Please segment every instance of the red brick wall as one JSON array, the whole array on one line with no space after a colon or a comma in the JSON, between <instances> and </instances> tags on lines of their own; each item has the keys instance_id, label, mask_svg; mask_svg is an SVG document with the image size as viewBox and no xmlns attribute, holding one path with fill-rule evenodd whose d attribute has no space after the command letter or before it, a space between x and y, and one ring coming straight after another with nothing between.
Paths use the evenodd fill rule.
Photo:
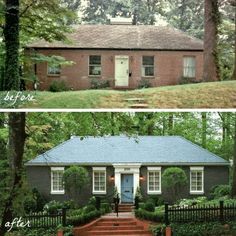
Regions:
<instances>
[{"instance_id":1,"label":"red brick wall","mask_svg":"<svg viewBox=\"0 0 236 236\"><path fill-rule=\"evenodd\" d=\"M109 80L112 88L114 85L114 75L115 55L129 55L131 77L129 79L129 88L137 88L141 77L142 56L146 55L155 56L155 71L154 77L146 79L151 83L152 86L174 85L179 83L179 80L183 73L183 56L196 56L196 80L202 80L203 64L203 52L193 52L171 51L129 51L95 50L37 50L41 53L48 55L59 55L64 57L64 58L75 62L75 64L71 66L67 66L62 68L61 76L47 76L47 63L42 63L37 65L37 75L40 81L40 90L47 90L53 80L64 80L69 87L75 90L90 88L92 78L98 78L104 80ZM88 61L89 55L102 55L102 73L101 77L88 76Z\"/></svg>"}]
</instances>

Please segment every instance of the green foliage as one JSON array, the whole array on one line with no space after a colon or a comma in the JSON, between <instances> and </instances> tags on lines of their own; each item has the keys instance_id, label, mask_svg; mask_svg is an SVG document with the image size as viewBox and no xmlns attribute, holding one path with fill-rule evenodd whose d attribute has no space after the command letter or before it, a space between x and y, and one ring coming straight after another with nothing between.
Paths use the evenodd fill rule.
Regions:
<instances>
[{"instance_id":1,"label":"green foliage","mask_svg":"<svg viewBox=\"0 0 236 236\"><path fill-rule=\"evenodd\" d=\"M74 166L71 167L66 169L63 175L63 179L65 186L66 191L68 191L71 195L72 193L72 197L77 197L79 192L82 190L83 186L87 186L86 185L89 181L89 177L88 172L84 167Z\"/></svg>"},{"instance_id":2,"label":"green foliage","mask_svg":"<svg viewBox=\"0 0 236 236\"><path fill-rule=\"evenodd\" d=\"M164 224L159 224L157 225L151 226L151 230L153 234L153 235L158 236L163 236L167 235L165 233L166 225Z\"/></svg>"},{"instance_id":3,"label":"green foliage","mask_svg":"<svg viewBox=\"0 0 236 236\"><path fill-rule=\"evenodd\" d=\"M182 199L177 202L177 205L183 206L187 206L185 205L189 206L203 204L208 203L208 201L206 197L196 197L198 198L186 199Z\"/></svg>"},{"instance_id":4,"label":"green foliage","mask_svg":"<svg viewBox=\"0 0 236 236\"><path fill-rule=\"evenodd\" d=\"M65 81L61 80L53 80L51 84L50 83L49 91L54 92L59 92L68 91L69 89L66 84Z\"/></svg>"},{"instance_id":5,"label":"green foliage","mask_svg":"<svg viewBox=\"0 0 236 236\"><path fill-rule=\"evenodd\" d=\"M91 89L99 89L106 88L110 87L109 82L108 80L104 80L93 78L91 81Z\"/></svg>"},{"instance_id":6,"label":"green foliage","mask_svg":"<svg viewBox=\"0 0 236 236\"><path fill-rule=\"evenodd\" d=\"M138 88L141 89L146 88L150 88L151 86L151 84L149 80L145 79L141 79L138 85Z\"/></svg>"},{"instance_id":7,"label":"green foliage","mask_svg":"<svg viewBox=\"0 0 236 236\"><path fill-rule=\"evenodd\" d=\"M170 167L165 170L162 175L162 183L163 187L170 191L173 197L170 199L174 200L178 199L182 189L187 183L187 177L183 169L176 167Z\"/></svg>"},{"instance_id":8,"label":"green foliage","mask_svg":"<svg viewBox=\"0 0 236 236\"><path fill-rule=\"evenodd\" d=\"M157 211L151 212L141 208L140 208L136 210L135 211L135 216L138 218L150 221L157 222L163 222L164 220L164 211Z\"/></svg>"},{"instance_id":9,"label":"green foliage","mask_svg":"<svg viewBox=\"0 0 236 236\"><path fill-rule=\"evenodd\" d=\"M63 204L62 202L58 202L54 200L51 201L46 204L45 205L43 208L44 211L50 214L56 214L58 211L59 210L63 208Z\"/></svg>"},{"instance_id":10,"label":"green foliage","mask_svg":"<svg viewBox=\"0 0 236 236\"><path fill-rule=\"evenodd\" d=\"M227 185L216 185L218 186L214 186L211 190L211 196L213 199L217 199L225 196L229 196L231 192L231 186Z\"/></svg>"},{"instance_id":11,"label":"green foliage","mask_svg":"<svg viewBox=\"0 0 236 236\"><path fill-rule=\"evenodd\" d=\"M83 210L85 214L96 210L96 207L93 205L88 205L84 207Z\"/></svg>"},{"instance_id":12,"label":"green foliage","mask_svg":"<svg viewBox=\"0 0 236 236\"><path fill-rule=\"evenodd\" d=\"M153 202L151 201L147 201L144 206L144 210L151 212L154 212L155 210L155 206Z\"/></svg>"},{"instance_id":13,"label":"green foliage","mask_svg":"<svg viewBox=\"0 0 236 236\"><path fill-rule=\"evenodd\" d=\"M106 213L110 213L112 209L111 208L110 204L105 202L103 203L101 203L101 209L104 209L105 214Z\"/></svg>"},{"instance_id":14,"label":"green foliage","mask_svg":"<svg viewBox=\"0 0 236 236\"><path fill-rule=\"evenodd\" d=\"M46 200L35 187L34 189L33 187L32 191L32 195L28 199L27 196L24 202L24 208L26 213L34 212L38 212L42 211L46 203ZM28 196L30 195L29 193Z\"/></svg>"},{"instance_id":15,"label":"green foliage","mask_svg":"<svg viewBox=\"0 0 236 236\"><path fill-rule=\"evenodd\" d=\"M235 235L236 231L236 223L234 222L229 222L225 225L223 225L220 223L211 223L213 222L201 223L200 224L193 222L195 223L177 224L171 224L172 232L173 230L173 235L190 236L203 236L207 235L211 236L220 235Z\"/></svg>"},{"instance_id":16,"label":"green foliage","mask_svg":"<svg viewBox=\"0 0 236 236\"><path fill-rule=\"evenodd\" d=\"M69 225L77 226L88 223L93 220L101 216L101 212L97 210L93 210L95 211L91 211L87 213L83 212L81 214L77 215L75 215L67 217L67 221Z\"/></svg>"}]
</instances>

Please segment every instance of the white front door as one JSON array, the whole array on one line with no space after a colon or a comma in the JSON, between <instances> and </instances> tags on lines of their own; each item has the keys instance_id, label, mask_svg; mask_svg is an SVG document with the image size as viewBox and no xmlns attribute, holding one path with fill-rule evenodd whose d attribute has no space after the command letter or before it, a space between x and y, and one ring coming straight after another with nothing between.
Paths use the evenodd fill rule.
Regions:
<instances>
[{"instance_id":1,"label":"white front door","mask_svg":"<svg viewBox=\"0 0 236 236\"><path fill-rule=\"evenodd\" d=\"M127 56L115 56L115 86L129 86L129 57Z\"/></svg>"}]
</instances>

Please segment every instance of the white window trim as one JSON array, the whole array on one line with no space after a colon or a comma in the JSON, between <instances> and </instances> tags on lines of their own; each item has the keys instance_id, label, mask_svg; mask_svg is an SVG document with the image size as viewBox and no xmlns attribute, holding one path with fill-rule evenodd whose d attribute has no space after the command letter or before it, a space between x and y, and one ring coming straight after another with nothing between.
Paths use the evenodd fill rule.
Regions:
<instances>
[{"instance_id":1,"label":"white window trim","mask_svg":"<svg viewBox=\"0 0 236 236\"><path fill-rule=\"evenodd\" d=\"M106 187L107 183L106 171L106 167L93 167L93 184L92 182L93 186L93 194L106 194L106 193L107 185ZM94 180L94 172L95 172L97 171L101 171L105 172L105 190L103 191L95 191L94 188L95 187Z\"/></svg>"},{"instance_id":2,"label":"white window trim","mask_svg":"<svg viewBox=\"0 0 236 236\"><path fill-rule=\"evenodd\" d=\"M160 194L162 193L161 188L162 184L161 186L161 167L147 167L147 193L150 194ZM156 191L150 191L149 188L149 172L156 172L154 171L159 172L159 176L160 190Z\"/></svg>"},{"instance_id":3,"label":"white window trim","mask_svg":"<svg viewBox=\"0 0 236 236\"><path fill-rule=\"evenodd\" d=\"M190 167L190 194L195 195L199 195L197 194L201 195L204 194L204 167ZM202 173L202 190L200 191L192 190L192 179L191 177L192 171L201 171Z\"/></svg>"},{"instance_id":4,"label":"white window trim","mask_svg":"<svg viewBox=\"0 0 236 236\"><path fill-rule=\"evenodd\" d=\"M57 170L62 171L64 171L64 167L51 167L51 173L50 171L51 179L51 192L49 193L57 195L55 194L65 194L65 190L57 191L53 190L53 177L52 172L55 171L59 171Z\"/></svg>"},{"instance_id":5,"label":"white window trim","mask_svg":"<svg viewBox=\"0 0 236 236\"><path fill-rule=\"evenodd\" d=\"M91 77L102 77L102 56L100 55L89 55L88 58L88 76ZM100 66L101 68L101 74L99 75L94 75L90 74L90 66ZM96 64L90 64L90 56L100 56L101 60L101 64L100 65Z\"/></svg>"}]
</instances>

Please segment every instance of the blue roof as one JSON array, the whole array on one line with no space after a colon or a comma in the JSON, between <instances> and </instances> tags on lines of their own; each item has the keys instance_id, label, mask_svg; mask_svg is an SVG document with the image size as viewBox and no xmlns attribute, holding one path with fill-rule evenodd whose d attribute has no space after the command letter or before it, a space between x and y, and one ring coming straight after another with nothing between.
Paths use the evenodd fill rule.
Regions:
<instances>
[{"instance_id":1,"label":"blue roof","mask_svg":"<svg viewBox=\"0 0 236 236\"><path fill-rule=\"evenodd\" d=\"M86 137L82 140L81 137L74 137L69 140L64 142L41 155L37 156L34 160L29 161L26 165L70 165L74 164L87 165L109 165L123 163L139 163L145 165L215 165L229 165L229 162L205 149L204 149L180 136L140 136L136 137L118 136L109 136L105 137Z\"/></svg>"}]
</instances>

